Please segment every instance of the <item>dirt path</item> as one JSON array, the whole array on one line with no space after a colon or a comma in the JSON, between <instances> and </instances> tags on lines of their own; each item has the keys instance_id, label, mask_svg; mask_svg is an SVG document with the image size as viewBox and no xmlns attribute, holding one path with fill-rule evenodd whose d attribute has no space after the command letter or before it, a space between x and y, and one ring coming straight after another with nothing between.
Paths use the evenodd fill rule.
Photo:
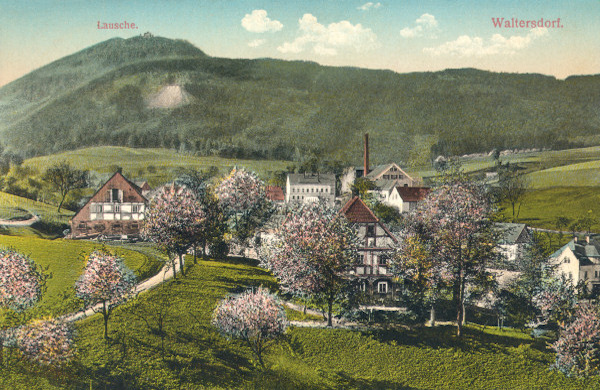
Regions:
<instances>
[{"instance_id":1,"label":"dirt path","mask_svg":"<svg viewBox=\"0 0 600 390\"><path fill-rule=\"evenodd\" d=\"M173 271L171 267L171 263L169 260L165 265L156 275L136 285L134 292L136 295L140 293L151 289L168 280L173 279ZM95 314L101 310L103 304L98 304L93 307L73 313L59 317L59 320L62 320L66 322L74 322L88 317ZM180 275L179 261L175 261L175 270Z\"/></svg>"},{"instance_id":2,"label":"dirt path","mask_svg":"<svg viewBox=\"0 0 600 390\"><path fill-rule=\"evenodd\" d=\"M1 226L12 227L26 227L30 226L36 222L40 220L40 217L37 215L28 211L33 217L29 219L25 220L8 220L0 219L0 224Z\"/></svg>"}]
</instances>

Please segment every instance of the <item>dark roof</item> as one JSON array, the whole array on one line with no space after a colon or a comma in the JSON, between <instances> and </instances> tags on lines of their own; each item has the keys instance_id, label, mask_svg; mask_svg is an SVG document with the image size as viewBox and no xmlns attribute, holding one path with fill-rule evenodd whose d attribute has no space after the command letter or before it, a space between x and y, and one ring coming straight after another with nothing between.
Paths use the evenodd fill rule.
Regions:
<instances>
[{"instance_id":1,"label":"dark roof","mask_svg":"<svg viewBox=\"0 0 600 390\"><path fill-rule=\"evenodd\" d=\"M497 223L493 225L498 229L499 229L502 235L501 239L501 243L506 244L514 244L525 243L530 241L530 236L527 230L527 225L522 223Z\"/></svg>"},{"instance_id":2,"label":"dark roof","mask_svg":"<svg viewBox=\"0 0 600 390\"><path fill-rule=\"evenodd\" d=\"M288 176L290 184L321 184L335 186L335 174L310 173L301 173L297 174L293 173L289 173Z\"/></svg>"},{"instance_id":3,"label":"dark roof","mask_svg":"<svg viewBox=\"0 0 600 390\"><path fill-rule=\"evenodd\" d=\"M427 187L410 187L398 186L396 188L399 194L403 201L408 202L416 202L421 201L426 198L429 193L430 193L431 189Z\"/></svg>"},{"instance_id":4,"label":"dark roof","mask_svg":"<svg viewBox=\"0 0 600 390\"><path fill-rule=\"evenodd\" d=\"M266 197L272 201L284 201L285 197L284 196L283 190L281 187L277 186L266 186L265 190L266 192Z\"/></svg>"},{"instance_id":5,"label":"dark roof","mask_svg":"<svg viewBox=\"0 0 600 390\"><path fill-rule=\"evenodd\" d=\"M574 239L552 254L550 257L555 258L559 256L566 248L570 248L580 263L580 265L591 265L600 260L600 235L596 235L592 236L589 236L589 244L586 239L575 241Z\"/></svg>"}]
</instances>

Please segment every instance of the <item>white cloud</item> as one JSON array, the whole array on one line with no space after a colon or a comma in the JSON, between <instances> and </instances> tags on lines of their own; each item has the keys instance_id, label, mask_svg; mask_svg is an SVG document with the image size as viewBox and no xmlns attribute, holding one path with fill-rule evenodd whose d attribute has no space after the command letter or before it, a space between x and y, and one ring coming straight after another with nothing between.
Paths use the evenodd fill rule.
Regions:
<instances>
[{"instance_id":1,"label":"white cloud","mask_svg":"<svg viewBox=\"0 0 600 390\"><path fill-rule=\"evenodd\" d=\"M423 36L425 33L431 37L435 37L435 33L438 29L437 30L438 23L434 16L430 14L426 13L416 19L414 27L406 27L400 31L400 35L405 38L411 38Z\"/></svg>"},{"instance_id":2,"label":"white cloud","mask_svg":"<svg viewBox=\"0 0 600 390\"><path fill-rule=\"evenodd\" d=\"M379 2L375 3L371 2L368 2L356 8L363 11L367 11L372 8L376 9L381 7L383 5Z\"/></svg>"},{"instance_id":3,"label":"white cloud","mask_svg":"<svg viewBox=\"0 0 600 390\"><path fill-rule=\"evenodd\" d=\"M254 48L258 47L266 43L266 39L257 39L248 43L248 46Z\"/></svg>"},{"instance_id":4,"label":"white cloud","mask_svg":"<svg viewBox=\"0 0 600 390\"><path fill-rule=\"evenodd\" d=\"M443 55L454 55L464 57L480 57L489 55L504 54L514 54L518 51L526 48L536 39L548 34L548 30L544 28L537 28L529 31L528 35L522 36L512 36L507 38L499 34L495 34L487 41L479 37L471 37L467 35L462 35L455 40L447 42L437 47L428 48L424 48L423 52L436 56Z\"/></svg>"},{"instance_id":5,"label":"white cloud","mask_svg":"<svg viewBox=\"0 0 600 390\"><path fill-rule=\"evenodd\" d=\"M291 53L296 54L311 49L317 54L330 56L338 54L338 49L353 48L357 51L367 50L378 46L377 37L370 28L366 28L359 24L354 25L347 21L341 21L336 23L332 23L326 26L319 23L314 15L305 13L299 21L299 30L300 34L293 42L286 42L277 48L281 53Z\"/></svg>"},{"instance_id":6,"label":"white cloud","mask_svg":"<svg viewBox=\"0 0 600 390\"><path fill-rule=\"evenodd\" d=\"M280 30L283 28L283 24L280 22L275 20L271 20L267 15L267 10L253 10L251 14L246 14L241 21L241 25L247 30L254 33L275 32Z\"/></svg>"}]
</instances>

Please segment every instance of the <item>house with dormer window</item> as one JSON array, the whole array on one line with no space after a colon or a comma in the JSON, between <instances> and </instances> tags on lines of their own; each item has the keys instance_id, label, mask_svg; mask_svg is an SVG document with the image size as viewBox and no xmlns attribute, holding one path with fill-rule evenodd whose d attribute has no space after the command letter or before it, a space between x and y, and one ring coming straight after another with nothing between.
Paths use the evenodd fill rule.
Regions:
<instances>
[{"instance_id":1,"label":"house with dormer window","mask_svg":"<svg viewBox=\"0 0 600 390\"><path fill-rule=\"evenodd\" d=\"M592 236L586 236L582 241L576 236L569 242L550 256L550 261L555 267L555 271L557 276L561 274L571 281L575 287L579 283L584 284L589 292L596 296L600 296L600 235L594 235Z\"/></svg>"},{"instance_id":2,"label":"house with dormer window","mask_svg":"<svg viewBox=\"0 0 600 390\"><path fill-rule=\"evenodd\" d=\"M120 172L116 172L88 201L75 215L70 221L71 229L70 238L92 238L100 236L113 236L121 238L133 238L138 237L148 202L147 195L150 189L146 182L139 182L139 185L125 178Z\"/></svg>"}]
</instances>

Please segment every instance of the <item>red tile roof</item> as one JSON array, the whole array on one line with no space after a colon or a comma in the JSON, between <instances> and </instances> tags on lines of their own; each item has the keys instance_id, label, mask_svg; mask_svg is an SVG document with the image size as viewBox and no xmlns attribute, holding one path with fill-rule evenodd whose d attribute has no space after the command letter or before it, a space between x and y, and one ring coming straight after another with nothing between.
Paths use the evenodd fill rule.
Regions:
<instances>
[{"instance_id":1,"label":"red tile roof","mask_svg":"<svg viewBox=\"0 0 600 390\"><path fill-rule=\"evenodd\" d=\"M363 223L367 222L370 223L379 222L379 220L373 213L359 197L355 197L347 202L340 212L345 215L347 219L351 222L356 223Z\"/></svg>"},{"instance_id":2,"label":"red tile roof","mask_svg":"<svg viewBox=\"0 0 600 390\"><path fill-rule=\"evenodd\" d=\"M275 186L266 186L265 191L266 189L266 197L272 201L284 201L285 197L284 196L283 190L281 187Z\"/></svg>"},{"instance_id":3,"label":"red tile roof","mask_svg":"<svg viewBox=\"0 0 600 390\"><path fill-rule=\"evenodd\" d=\"M425 187L396 187L397 190L403 201L408 202L415 202L423 200L429 193L432 189Z\"/></svg>"}]
</instances>

